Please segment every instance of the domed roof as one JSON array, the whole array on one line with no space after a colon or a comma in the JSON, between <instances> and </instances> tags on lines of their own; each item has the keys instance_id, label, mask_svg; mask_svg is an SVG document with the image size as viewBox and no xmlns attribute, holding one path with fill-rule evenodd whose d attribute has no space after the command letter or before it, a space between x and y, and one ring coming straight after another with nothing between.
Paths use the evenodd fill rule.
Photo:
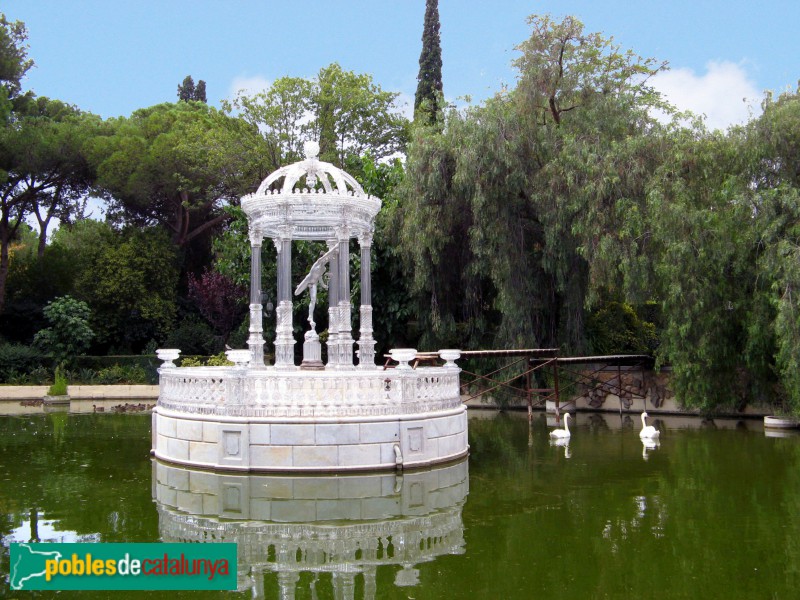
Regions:
<instances>
[{"instance_id":1,"label":"domed roof","mask_svg":"<svg viewBox=\"0 0 800 600\"><path fill-rule=\"evenodd\" d=\"M260 185L255 194L263 194L270 190L275 189L283 177L283 182L278 189L283 193L291 193L303 179L303 188L314 189L321 185L327 194L335 192L345 195L349 190L353 195L366 196L362 187L352 176L332 164L318 159L319 145L316 141L309 141L304 144L304 160L280 168L268 176Z\"/></svg>"},{"instance_id":2,"label":"domed roof","mask_svg":"<svg viewBox=\"0 0 800 600\"><path fill-rule=\"evenodd\" d=\"M241 200L241 206L248 218L250 229L273 239L289 237L293 239L318 240L333 240L345 234L352 238L371 234L374 228L374 219L380 209L381 200L365 193L362 187L351 175L331 164L318 159L319 145L315 142L307 142L304 146L305 159L278 169L263 180L255 193L245 196Z\"/></svg>"}]
</instances>

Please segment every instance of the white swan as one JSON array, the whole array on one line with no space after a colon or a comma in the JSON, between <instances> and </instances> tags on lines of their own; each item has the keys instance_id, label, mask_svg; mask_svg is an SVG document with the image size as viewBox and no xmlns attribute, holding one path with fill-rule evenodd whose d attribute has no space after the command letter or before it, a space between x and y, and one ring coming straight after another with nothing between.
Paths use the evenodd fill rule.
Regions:
<instances>
[{"instance_id":1,"label":"white swan","mask_svg":"<svg viewBox=\"0 0 800 600\"><path fill-rule=\"evenodd\" d=\"M570 438L571 434L568 428L568 420L570 416L569 413L565 413L564 418L564 428L552 430L549 434L551 438L563 439L564 438Z\"/></svg>"},{"instance_id":2,"label":"white swan","mask_svg":"<svg viewBox=\"0 0 800 600\"><path fill-rule=\"evenodd\" d=\"M660 434L659 430L652 426L648 426L646 423L647 413L643 412L641 415L642 423L643 427L639 434L641 438L645 439L645 438L649 439L658 438Z\"/></svg>"},{"instance_id":3,"label":"white swan","mask_svg":"<svg viewBox=\"0 0 800 600\"><path fill-rule=\"evenodd\" d=\"M570 442L571 438L567 437L558 438L558 437L551 438L549 443L551 447L564 447L564 454L565 458L571 458Z\"/></svg>"},{"instance_id":4,"label":"white swan","mask_svg":"<svg viewBox=\"0 0 800 600\"><path fill-rule=\"evenodd\" d=\"M643 449L642 456L644 460L648 460L650 452L658 448L659 446L658 438L650 438L642 437L641 441L643 445Z\"/></svg>"}]
</instances>

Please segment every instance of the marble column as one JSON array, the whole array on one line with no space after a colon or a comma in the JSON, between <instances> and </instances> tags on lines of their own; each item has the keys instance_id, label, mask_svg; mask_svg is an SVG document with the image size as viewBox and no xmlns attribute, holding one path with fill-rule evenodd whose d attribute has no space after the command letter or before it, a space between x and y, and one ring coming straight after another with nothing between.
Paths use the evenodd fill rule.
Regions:
<instances>
[{"instance_id":1,"label":"marble column","mask_svg":"<svg viewBox=\"0 0 800 600\"><path fill-rule=\"evenodd\" d=\"M338 283L339 326L338 334L339 356L338 369L353 369L353 347L354 341L352 337L350 290L349 245L349 233L344 227L337 230L337 240L339 244L339 259L338 263L339 279Z\"/></svg>"},{"instance_id":2,"label":"marble column","mask_svg":"<svg viewBox=\"0 0 800 600\"><path fill-rule=\"evenodd\" d=\"M297 572L289 571L291 572L278 572L277 575L279 590L279 596L280 600L293 600L295 596L297 584L300 576ZM292 557L287 557L286 563L291 564L290 562Z\"/></svg>"},{"instance_id":3,"label":"marble column","mask_svg":"<svg viewBox=\"0 0 800 600\"><path fill-rule=\"evenodd\" d=\"M250 295L249 312L250 310L248 347L252 353L250 368L263 368L265 364L264 355L263 318L261 299L261 255L263 236L258 230L250 232L251 254Z\"/></svg>"},{"instance_id":4,"label":"marble column","mask_svg":"<svg viewBox=\"0 0 800 600\"><path fill-rule=\"evenodd\" d=\"M328 303L329 321L327 347L328 357L326 368L334 368L338 365L339 359L339 306L338 283L339 279L338 266L338 253L334 253L330 260L328 268L329 272L328 291ZM337 240L328 240L327 244L329 251L337 246Z\"/></svg>"},{"instance_id":5,"label":"marble column","mask_svg":"<svg viewBox=\"0 0 800 600\"><path fill-rule=\"evenodd\" d=\"M359 239L361 254L361 271L360 275L361 287L360 312L360 329L358 346L359 364L359 369L377 369L375 362L375 341L373 335L373 325L371 297L371 254L372 232L366 232Z\"/></svg>"},{"instance_id":6,"label":"marble column","mask_svg":"<svg viewBox=\"0 0 800 600\"><path fill-rule=\"evenodd\" d=\"M374 600L376 596L376 567L373 565L364 566L363 574L364 590L363 596L365 600Z\"/></svg>"},{"instance_id":7,"label":"marble column","mask_svg":"<svg viewBox=\"0 0 800 600\"><path fill-rule=\"evenodd\" d=\"M274 240L278 254L277 284L278 292L276 314L277 315L275 349L275 367L295 369L294 358L293 316L292 311L291 268L292 238L287 234L278 239Z\"/></svg>"}]
</instances>

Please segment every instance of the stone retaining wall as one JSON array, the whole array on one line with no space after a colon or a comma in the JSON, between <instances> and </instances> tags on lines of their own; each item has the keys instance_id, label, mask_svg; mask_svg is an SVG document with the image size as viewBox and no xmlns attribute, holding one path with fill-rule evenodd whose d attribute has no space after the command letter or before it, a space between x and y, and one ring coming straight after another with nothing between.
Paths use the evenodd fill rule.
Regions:
<instances>
[{"instance_id":1,"label":"stone retaining wall","mask_svg":"<svg viewBox=\"0 0 800 600\"><path fill-rule=\"evenodd\" d=\"M82 399L158 399L159 385L70 385L68 389L69 398ZM0 386L0 401L7 400L17 401L22 400L41 400L47 393L49 386Z\"/></svg>"}]
</instances>

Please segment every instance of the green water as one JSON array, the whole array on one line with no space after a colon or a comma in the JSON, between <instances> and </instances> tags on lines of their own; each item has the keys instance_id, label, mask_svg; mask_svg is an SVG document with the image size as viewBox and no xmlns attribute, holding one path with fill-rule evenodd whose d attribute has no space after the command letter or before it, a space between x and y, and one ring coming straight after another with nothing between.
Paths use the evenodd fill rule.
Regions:
<instances>
[{"instance_id":1,"label":"green water","mask_svg":"<svg viewBox=\"0 0 800 600\"><path fill-rule=\"evenodd\" d=\"M656 423L662 431L660 447L647 451L638 438L636 419L579 414L568 449L550 446L544 414L536 415L531 427L522 416L480 412L471 416L468 496L451 510L459 518L464 540L459 554L446 553L406 569L417 574L402 585L401 564L379 564L371 585L357 574L349 591L354 598L492 598L800 598L800 437L768 438L757 421L702 422L698 419L664 419ZM9 543L31 541L154 542L164 539L164 519L179 518L182 512L156 503L154 469L150 456L150 414L76 414L0 416L0 597L49 597L44 593L8 591ZM295 598L339 598L334 574L301 572L291 585ZM268 598L279 598L279 575L267 569L256 587ZM254 597L249 588L239 592L169 592L170 597ZM164 593L115 593L114 597L162 597ZM251 529L267 524L255 520L244 524ZM348 528L347 520L328 525ZM107 597L101 592L80 597Z\"/></svg>"}]
</instances>

